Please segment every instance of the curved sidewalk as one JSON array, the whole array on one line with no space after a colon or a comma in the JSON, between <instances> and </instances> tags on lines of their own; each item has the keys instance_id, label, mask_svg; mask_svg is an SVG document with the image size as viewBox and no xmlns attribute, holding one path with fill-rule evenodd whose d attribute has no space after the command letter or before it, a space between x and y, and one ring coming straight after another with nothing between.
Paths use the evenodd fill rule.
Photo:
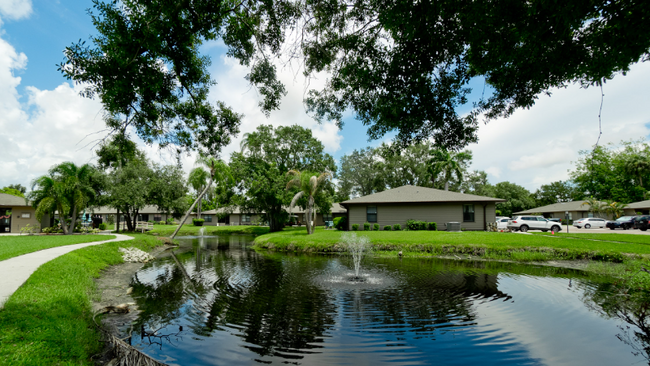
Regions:
<instances>
[{"instance_id":1,"label":"curved sidewalk","mask_svg":"<svg viewBox=\"0 0 650 366\"><path fill-rule=\"evenodd\" d=\"M0 262L0 307L1 309L8 298L43 264L62 255L81 248L110 242L132 240L133 238L129 236L120 234L108 234L115 235L115 239L93 242L67 245L46 249L14 257Z\"/></svg>"}]
</instances>

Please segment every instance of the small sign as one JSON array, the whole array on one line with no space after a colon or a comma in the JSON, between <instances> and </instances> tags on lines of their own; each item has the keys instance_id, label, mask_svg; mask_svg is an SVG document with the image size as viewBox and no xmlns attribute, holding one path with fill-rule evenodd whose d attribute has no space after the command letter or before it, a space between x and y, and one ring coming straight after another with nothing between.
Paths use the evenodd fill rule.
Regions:
<instances>
[{"instance_id":1,"label":"small sign","mask_svg":"<svg viewBox=\"0 0 650 366\"><path fill-rule=\"evenodd\" d=\"M25 218L29 219L31 216L31 214L29 213L22 213L21 217L24 218Z\"/></svg>"}]
</instances>

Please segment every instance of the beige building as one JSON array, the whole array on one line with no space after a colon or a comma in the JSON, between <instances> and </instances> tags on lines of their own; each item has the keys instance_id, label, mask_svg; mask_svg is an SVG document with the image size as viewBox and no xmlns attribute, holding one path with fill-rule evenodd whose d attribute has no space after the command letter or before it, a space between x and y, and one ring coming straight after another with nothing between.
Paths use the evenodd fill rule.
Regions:
<instances>
[{"instance_id":1,"label":"beige building","mask_svg":"<svg viewBox=\"0 0 650 366\"><path fill-rule=\"evenodd\" d=\"M525 215L540 214L547 218L556 218L565 219L565 213L568 212L569 216L569 220L577 220L581 218L594 217L594 214L590 210L590 205L586 203L587 201L582 200L580 201L562 202L544 206L538 207L523 211L513 213L513 215ZM604 218L610 218L608 214L603 213L595 215Z\"/></svg>"},{"instance_id":2,"label":"beige building","mask_svg":"<svg viewBox=\"0 0 650 366\"><path fill-rule=\"evenodd\" d=\"M201 216L204 220L204 226L231 225L258 225L264 218L264 213L243 212L238 206L227 208L222 208L202 212ZM315 223L316 227L325 225L325 221L332 221L334 217L339 217L346 216L346 210L338 203L333 203L329 214L316 213ZM304 225L306 221L306 210L299 207L295 207L290 213L295 216L297 220L300 224ZM284 209L289 212L288 208Z\"/></svg>"},{"instance_id":3,"label":"beige building","mask_svg":"<svg viewBox=\"0 0 650 366\"><path fill-rule=\"evenodd\" d=\"M636 202L628 204L624 211L626 215L635 215L639 212L645 215L650 214L650 200L646 200L644 201Z\"/></svg>"},{"instance_id":4,"label":"beige building","mask_svg":"<svg viewBox=\"0 0 650 366\"><path fill-rule=\"evenodd\" d=\"M37 233L44 227L41 223L45 223L47 227L50 219L49 215L45 215L40 222L37 220L35 210L24 198L2 193L0 193L0 234L5 233L20 233L20 230L29 224L32 227L37 228Z\"/></svg>"},{"instance_id":5,"label":"beige building","mask_svg":"<svg viewBox=\"0 0 650 366\"><path fill-rule=\"evenodd\" d=\"M165 221L169 218L173 218L171 214L162 213L155 205L145 205L139 212L137 220L144 222L153 221L157 223L161 221ZM109 216L113 216L113 221L117 222L117 210L114 208L105 206L89 209L85 212L88 213L93 217L100 216L105 224L109 220ZM122 216L122 220L124 220L123 212L119 214Z\"/></svg>"},{"instance_id":6,"label":"beige building","mask_svg":"<svg viewBox=\"0 0 650 366\"><path fill-rule=\"evenodd\" d=\"M439 230L446 230L446 224L450 222L460 223L462 229L471 230L487 230L487 225L496 221L495 210L495 204L506 200L496 198L473 195L416 186L405 185L397 188L341 202L341 206L347 209L348 229L349 231L354 223L362 226L367 222L371 224L378 223L382 230L384 226L398 224L404 227L407 220L411 219L428 222L436 222Z\"/></svg>"}]
</instances>

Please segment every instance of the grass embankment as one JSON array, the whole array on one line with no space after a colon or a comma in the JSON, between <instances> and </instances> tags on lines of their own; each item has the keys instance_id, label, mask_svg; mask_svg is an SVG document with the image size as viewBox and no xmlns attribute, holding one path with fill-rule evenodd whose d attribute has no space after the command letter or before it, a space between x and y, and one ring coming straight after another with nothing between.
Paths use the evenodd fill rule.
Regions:
<instances>
[{"instance_id":1,"label":"grass embankment","mask_svg":"<svg viewBox=\"0 0 650 366\"><path fill-rule=\"evenodd\" d=\"M566 238L571 238L587 240L607 241L611 242L626 243L650 244L650 235L629 234L617 233L600 233L578 232L571 232L569 233L563 232L561 233L556 233L555 236ZM551 233L535 232L534 235L551 236Z\"/></svg>"},{"instance_id":2,"label":"grass embankment","mask_svg":"<svg viewBox=\"0 0 650 366\"><path fill-rule=\"evenodd\" d=\"M368 236L375 251L383 251L390 255L397 251L401 251L406 255L471 255L494 259L507 259L519 261L544 261L556 259L570 260L579 259L591 259L618 262L630 259L650 259L650 240L639 242L632 238L630 242L596 241L573 237L492 232L397 231L363 231L356 234ZM337 252L343 250L340 238L343 232L318 228L313 235L307 235L304 229L287 229L283 231L260 236L255 239L255 247L259 249L270 249L284 251Z\"/></svg>"},{"instance_id":3,"label":"grass embankment","mask_svg":"<svg viewBox=\"0 0 650 366\"><path fill-rule=\"evenodd\" d=\"M243 234L260 235L268 233L270 229L267 227L239 225L241 226L202 226L202 227L190 225L184 225L176 236L197 235L201 228L205 228L208 235L229 234ZM160 236L170 236L178 226L176 225L154 225L154 229L148 233L151 235Z\"/></svg>"},{"instance_id":4,"label":"grass embankment","mask_svg":"<svg viewBox=\"0 0 650 366\"><path fill-rule=\"evenodd\" d=\"M0 237L0 261L21 255L41 250L60 246L83 243L100 241L114 239L115 235L34 235L32 236L4 236Z\"/></svg>"},{"instance_id":5,"label":"grass embankment","mask_svg":"<svg viewBox=\"0 0 650 366\"><path fill-rule=\"evenodd\" d=\"M150 236L139 234L128 234L136 238L130 241L106 243L77 250L57 258L41 266L18 291L11 296L0 311L0 365L92 365L91 356L100 352L103 346L100 340L101 335L94 324L91 303L95 285L93 279L100 276L100 271L109 266L123 262L118 247L135 247L147 251L162 244L159 240Z\"/></svg>"}]
</instances>

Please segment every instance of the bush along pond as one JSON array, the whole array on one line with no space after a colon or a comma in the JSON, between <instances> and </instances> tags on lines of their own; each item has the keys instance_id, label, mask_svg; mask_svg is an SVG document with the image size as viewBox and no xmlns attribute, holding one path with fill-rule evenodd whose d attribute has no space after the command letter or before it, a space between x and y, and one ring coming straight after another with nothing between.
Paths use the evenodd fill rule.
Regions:
<instances>
[{"instance_id":1,"label":"bush along pond","mask_svg":"<svg viewBox=\"0 0 650 366\"><path fill-rule=\"evenodd\" d=\"M459 261L430 258L374 257L368 250L368 239L352 232L343 240L350 253L326 255L283 253L250 250L252 236L238 234L179 237L180 248L144 266L132 279L133 292L140 312L129 342L140 351L161 362L172 365L249 365L258 363L312 365L406 364L505 365L624 365L648 363L650 331L646 312L650 303L646 291L636 291L622 282L576 270L527 264L480 261Z\"/></svg>"}]
</instances>

